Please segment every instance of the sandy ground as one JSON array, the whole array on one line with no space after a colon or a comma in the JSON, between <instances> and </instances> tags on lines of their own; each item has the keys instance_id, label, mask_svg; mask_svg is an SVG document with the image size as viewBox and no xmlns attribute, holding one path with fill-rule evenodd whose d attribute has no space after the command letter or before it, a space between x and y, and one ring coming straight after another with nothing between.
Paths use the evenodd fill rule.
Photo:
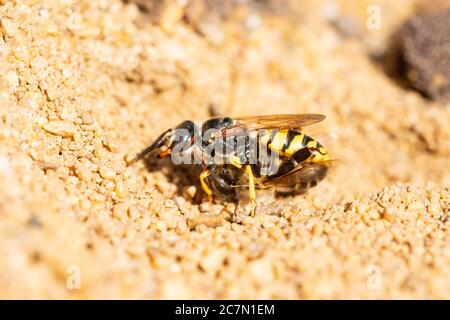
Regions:
<instances>
[{"instance_id":1,"label":"sandy ground","mask_svg":"<svg viewBox=\"0 0 450 320\"><path fill-rule=\"evenodd\" d=\"M189 6L189 12L175 5L162 6L143 14L136 5L115 1L0 0L0 298L413 298L450 298L450 191L450 104L428 101L387 74L377 58L388 49L392 34L418 6L412 1L378 1L381 11L381 27L375 30L366 28L367 10L372 1L282 1L267 1L262 4L205 10L200 6ZM313 130L334 133L339 138L329 147L340 164L333 173L306 195L271 200L259 209L254 219L242 213L239 224L228 221L236 203L198 203L191 198L198 184L186 168L175 168L164 162L149 171L142 162L128 168L127 161L165 130L186 119L201 120L209 118L211 107L230 116L281 113L323 113L328 120ZM208 223L195 225L201 218Z\"/></svg>"}]
</instances>

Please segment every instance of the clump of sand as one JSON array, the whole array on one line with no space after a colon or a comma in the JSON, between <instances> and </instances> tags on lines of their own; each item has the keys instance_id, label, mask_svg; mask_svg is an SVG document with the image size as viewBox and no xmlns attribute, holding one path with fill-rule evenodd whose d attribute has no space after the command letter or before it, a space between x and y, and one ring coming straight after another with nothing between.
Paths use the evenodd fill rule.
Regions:
<instances>
[{"instance_id":1,"label":"clump of sand","mask_svg":"<svg viewBox=\"0 0 450 320\"><path fill-rule=\"evenodd\" d=\"M426 100L416 93L396 85L369 56L385 49L388 37L414 9L414 1L407 5L383 1L382 29L368 30L365 26L368 2L307 1L301 5L290 2L290 10L270 10L252 5L236 6L225 17L183 20L184 8L172 5L162 8L156 23L134 5L116 1L24 1L0 1L0 256L2 298L449 298L450 281L445 272L450 266L449 225L450 107ZM161 165L150 171L142 163L129 167L126 162L164 130L186 119L200 120L208 118L211 106L227 115L322 112L328 118L316 132L335 132L340 139L330 148L341 162L335 171L307 195L283 198L268 204L253 218L243 215L241 223L230 223L228 217L236 203L196 203L192 198L196 182L183 168ZM342 21L350 21L352 32L342 32Z\"/></svg>"}]
</instances>

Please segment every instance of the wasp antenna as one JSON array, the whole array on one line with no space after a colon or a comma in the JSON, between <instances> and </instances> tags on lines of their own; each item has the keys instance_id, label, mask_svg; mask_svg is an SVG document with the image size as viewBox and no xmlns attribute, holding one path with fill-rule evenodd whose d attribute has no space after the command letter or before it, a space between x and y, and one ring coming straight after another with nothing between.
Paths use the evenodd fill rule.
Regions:
<instances>
[{"instance_id":1,"label":"wasp antenna","mask_svg":"<svg viewBox=\"0 0 450 320\"><path fill-rule=\"evenodd\" d=\"M152 144L152 145L148 147L138 154L137 154L135 158L137 162L138 161L142 159L147 155L153 151L157 146L154 144Z\"/></svg>"},{"instance_id":2,"label":"wasp antenna","mask_svg":"<svg viewBox=\"0 0 450 320\"><path fill-rule=\"evenodd\" d=\"M151 153L157 146L154 144L152 144L141 152L136 155L136 156L127 164L132 165L144 158L147 154Z\"/></svg>"},{"instance_id":3,"label":"wasp antenna","mask_svg":"<svg viewBox=\"0 0 450 320\"><path fill-rule=\"evenodd\" d=\"M136 157L134 157L134 158L127 162L127 166L131 166L135 164L137 161Z\"/></svg>"},{"instance_id":4,"label":"wasp antenna","mask_svg":"<svg viewBox=\"0 0 450 320\"><path fill-rule=\"evenodd\" d=\"M149 146L141 152L134 157L129 163L129 165L131 165L142 159L155 150L155 149L160 148L165 145L169 141L170 137L170 134L172 130L171 128L163 133Z\"/></svg>"},{"instance_id":5,"label":"wasp antenna","mask_svg":"<svg viewBox=\"0 0 450 320\"><path fill-rule=\"evenodd\" d=\"M137 162L142 159L142 153L137 154L134 158L133 158L129 161L128 162L128 166L134 165Z\"/></svg>"}]
</instances>

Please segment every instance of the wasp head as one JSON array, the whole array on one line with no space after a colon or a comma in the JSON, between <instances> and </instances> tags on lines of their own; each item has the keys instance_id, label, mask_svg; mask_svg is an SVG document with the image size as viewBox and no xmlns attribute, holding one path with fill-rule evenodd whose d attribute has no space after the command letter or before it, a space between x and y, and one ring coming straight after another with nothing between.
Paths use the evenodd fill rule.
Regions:
<instances>
[{"instance_id":1,"label":"wasp head","mask_svg":"<svg viewBox=\"0 0 450 320\"><path fill-rule=\"evenodd\" d=\"M228 128L233 125L233 120L228 117L215 117L217 118L212 118L204 122L202 126L202 134L204 146L206 144L210 144L214 143L217 138L222 138L221 134L221 130Z\"/></svg>"},{"instance_id":2,"label":"wasp head","mask_svg":"<svg viewBox=\"0 0 450 320\"><path fill-rule=\"evenodd\" d=\"M191 147L193 143L195 134L195 125L191 120L186 120L181 123L176 127L172 129L169 129L160 135L153 143L140 153L136 157L133 162L141 159L151 154L155 154L155 158L162 158L167 156L171 154L175 147L175 146L180 145L187 149Z\"/></svg>"}]
</instances>

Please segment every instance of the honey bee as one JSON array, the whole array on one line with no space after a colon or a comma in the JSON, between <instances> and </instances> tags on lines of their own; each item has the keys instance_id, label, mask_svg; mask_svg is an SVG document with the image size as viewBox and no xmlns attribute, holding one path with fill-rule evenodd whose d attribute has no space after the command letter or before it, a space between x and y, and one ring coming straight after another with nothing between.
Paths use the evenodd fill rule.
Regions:
<instances>
[{"instance_id":1,"label":"honey bee","mask_svg":"<svg viewBox=\"0 0 450 320\"><path fill-rule=\"evenodd\" d=\"M274 188L279 193L303 193L324 179L333 163L327 150L320 142L305 134L301 129L326 119L324 115L316 114L288 114L282 115L253 116L236 118L226 117L215 117L206 121L200 126L189 120L184 121L174 128L164 132L148 147L136 156L135 161L142 159L149 155L155 155L157 159L171 155L174 163L188 163L201 167L199 178L201 187L209 197L215 195L228 200L235 200L237 196L237 187L243 187L247 188L252 207L250 215L254 215L256 204L256 188Z\"/></svg>"}]
</instances>

